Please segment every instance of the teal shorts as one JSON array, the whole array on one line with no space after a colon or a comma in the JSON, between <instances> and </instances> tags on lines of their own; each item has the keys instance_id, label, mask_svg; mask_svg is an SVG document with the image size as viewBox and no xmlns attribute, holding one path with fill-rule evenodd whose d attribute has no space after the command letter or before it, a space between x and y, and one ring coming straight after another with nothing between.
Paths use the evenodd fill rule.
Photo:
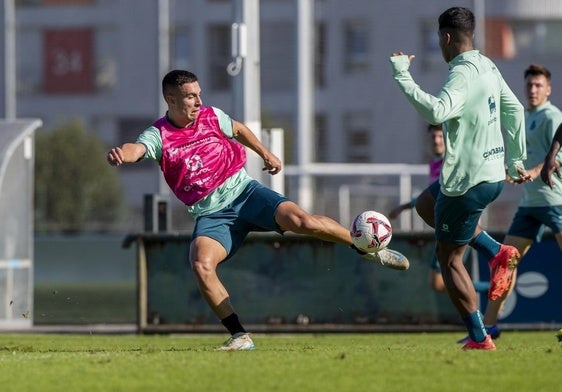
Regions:
<instances>
[{"instance_id":1,"label":"teal shorts","mask_svg":"<svg viewBox=\"0 0 562 392\"><path fill-rule=\"evenodd\" d=\"M435 200L437 200L438 194L439 194L440 186L439 180L436 180L428 186L428 188L430 192L434 199Z\"/></svg>"},{"instance_id":2,"label":"teal shorts","mask_svg":"<svg viewBox=\"0 0 562 392\"><path fill-rule=\"evenodd\" d=\"M460 196L451 197L444 195L440 190L436 200L435 211L435 230L436 240L442 242L458 244L468 244L473 237L481 215L484 209L499 196L503 187L504 181L500 181L495 183L481 183L471 188L464 194Z\"/></svg>"},{"instance_id":3,"label":"teal shorts","mask_svg":"<svg viewBox=\"0 0 562 392\"><path fill-rule=\"evenodd\" d=\"M562 206L550 206L546 207L519 207L513 219L508 231L508 235L520 237L540 241L542 232L545 226L549 227L554 233L558 233L562 232Z\"/></svg>"},{"instance_id":4,"label":"teal shorts","mask_svg":"<svg viewBox=\"0 0 562 392\"><path fill-rule=\"evenodd\" d=\"M218 241L226 249L229 259L239 248L250 231L266 232L273 231L283 234L283 232L275 220L275 214L278 207L281 203L289 199L255 181L250 182L241 195L230 204L217 212L199 217L196 221L192 237L206 236Z\"/></svg>"}]
</instances>

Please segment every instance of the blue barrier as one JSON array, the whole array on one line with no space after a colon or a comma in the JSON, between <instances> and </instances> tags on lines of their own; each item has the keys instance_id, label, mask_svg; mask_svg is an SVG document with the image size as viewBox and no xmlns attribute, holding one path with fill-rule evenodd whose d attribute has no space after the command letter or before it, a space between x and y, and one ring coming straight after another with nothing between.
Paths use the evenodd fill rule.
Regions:
<instances>
[{"instance_id":1,"label":"blue barrier","mask_svg":"<svg viewBox=\"0 0 562 392\"><path fill-rule=\"evenodd\" d=\"M516 284L513 292L506 302L498 321L506 324L519 324L549 323L556 324L562 322L562 254L555 239L552 235L548 235L540 242L533 244L528 252L519 264ZM487 261L481 257L479 259L481 275L481 280L489 280L489 270ZM487 300L485 294L481 298L481 303L485 304Z\"/></svg>"}]
</instances>

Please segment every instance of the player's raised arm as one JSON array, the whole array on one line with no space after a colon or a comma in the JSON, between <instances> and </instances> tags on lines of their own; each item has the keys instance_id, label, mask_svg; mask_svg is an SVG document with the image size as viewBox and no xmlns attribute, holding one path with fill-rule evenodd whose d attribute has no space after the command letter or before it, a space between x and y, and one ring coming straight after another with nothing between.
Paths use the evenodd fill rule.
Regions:
<instances>
[{"instance_id":1,"label":"player's raised arm","mask_svg":"<svg viewBox=\"0 0 562 392\"><path fill-rule=\"evenodd\" d=\"M114 166L118 166L124 163L133 163L139 161L144 155L146 151L146 147L141 143L126 143L119 147L115 147L110 150L107 155L107 160L110 165Z\"/></svg>"}]
</instances>

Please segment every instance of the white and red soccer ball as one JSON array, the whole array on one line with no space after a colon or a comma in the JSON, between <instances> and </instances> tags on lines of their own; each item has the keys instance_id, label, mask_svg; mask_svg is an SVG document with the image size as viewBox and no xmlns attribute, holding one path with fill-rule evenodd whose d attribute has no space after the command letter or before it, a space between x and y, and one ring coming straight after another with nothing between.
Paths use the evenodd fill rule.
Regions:
<instances>
[{"instance_id":1,"label":"white and red soccer ball","mask_svg":"<svg viewBox=\"0 0 562 392\"><path fill-rule=\"evenodd\" d=\"M364 252L371 253L377 252L387 247L391 240L392 236L392 228L390 222L386 216L376 211L364 211L355 217L351 225L350 230L353 244L360 250Z\"/></svg>"}]
</instances>

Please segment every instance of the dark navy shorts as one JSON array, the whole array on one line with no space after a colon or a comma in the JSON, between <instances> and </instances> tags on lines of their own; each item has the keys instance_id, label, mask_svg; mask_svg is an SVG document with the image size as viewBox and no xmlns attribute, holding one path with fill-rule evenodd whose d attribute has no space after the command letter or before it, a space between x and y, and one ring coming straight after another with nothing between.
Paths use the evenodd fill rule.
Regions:
<instances>
[{"instance_id":1,"label":"dark navy shorts","mask_svg":"<svg viewBox=\"0 0 562 392\"><path fill-rule=\"evenodd\" d=\"M503 187L504 181L500 181L495 183L481 183L471 188L464 194L460 196L451 197L444 195L440 190L436 200L435 211L435 233L437 241L458 244L468 244L473 237L481 215L484 209L499 196Z\"/></svg>"},{"instance_id":2,"label":"dark navy shorts","mask_svg":"<svg viewBox=\"0 0 562 392\"><path fill-rule=\"evenodd\" d=\"M282 234L283 232L275 220L275 214L278 207L281 203L289 199L253 180L237 198L229 205L217 212L199 217L196 221L192 237L194 239L199 236L206 236L218 241L226 249L229 259L238 249L250 231L274 231Z\"/></svg>"},{"instance_id":3,"label":"dark navy shorts","mask_svg":"<svg viewBox=\"0 0 562 392\"><path fill-rule=\"evenodd\" d=\"M439 194L440 186L439 180L436 180L428 186L428 188L430 192L434 199L435 200L437 200L438 194Z\"/></svg>"},{"instance_id":4,"label":"dark navy shorts","mask_svg":"<svg viewBox=\"0 0 562 392\"><path fill-rule=\"evenodd\" d=\"M439 180L436 180L428 186L429 191L436 201L439 194L440 189L440 185ZM432 258L432 260L430 264L430 268L434 271L437 272L441 272L441 268L438 260L435 254L436 253L433 253ZM463 257L463 262L466 262L467 259L470 254L470 250L466 252L465 253Z\"/></svg>"},{"instance_id":5,"label":"dark navy shorts","mask_svg":"<svg viewBox=\"0 0 562 392\"><path fill-rule=\"evenodd\" d=\"M562 232L562 206L550 206L546 207L519 207L513 219L508 231L508 235L520 237L540 241L542 232L545 226L549 227L555 234L561 232Z\"/></svg>"}]
</instances>

